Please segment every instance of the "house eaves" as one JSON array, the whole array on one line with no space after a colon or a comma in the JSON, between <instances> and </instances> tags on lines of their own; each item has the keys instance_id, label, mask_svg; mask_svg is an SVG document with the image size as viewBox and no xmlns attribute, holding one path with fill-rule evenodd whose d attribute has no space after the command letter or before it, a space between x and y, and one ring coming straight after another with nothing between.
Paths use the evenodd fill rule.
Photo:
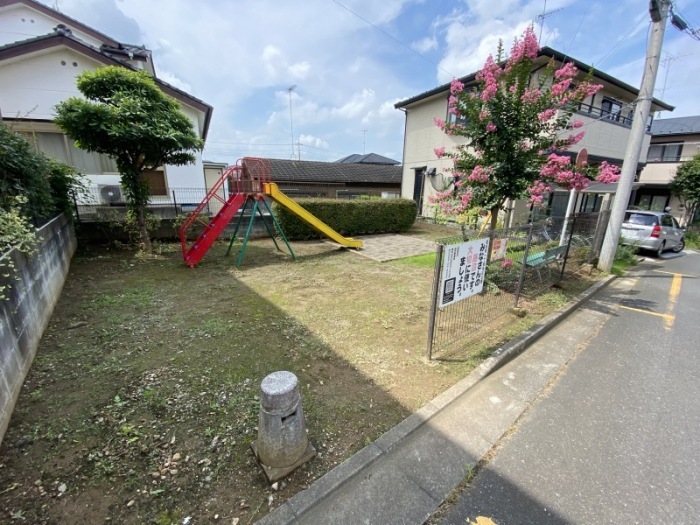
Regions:
<instances>
[{"instance_id":1,"label":"house eaves","mask_svg":"<svg viewBox=\"0 0 700 525\"><path fill-rule=\"evenodd\" d=\"M119 42L100 32L62 13L34 0L0 0L0 9L16 4L22 4L41 13L51 17L63 23L74 27L100 41L107 45L117 48L121 45Z\"/></svg>"},{"instance_id":2,"label":"house eaves","mask_svg":"<svg viewBox=\"0 0 700 525\"><path fill-rule=\"evenodd\" d=\"M115 65L138 71L134 66L100 49L94 47L73 36L68 29L58 28L52 33L5 45L0 47L0 62L60 46L64 46L106 65ZM205 115L204 123L202 127L202 138L206 140L213 110L212 106L193 96L161 80L154 76L153 79L163 92L179 101L200 111Z\"/></svg>"},{"instance_id":3,"label":"house eaves","mask_svg":"<svg viewBox=\"0 0 700 525\"><path fill-rule=\"evenodd\" d=\"M573 63L577 69L585 74L592 72L595 77L621 89L631 94L636 97L639 95L639 90L620 80L603 72L596 70L591 66L584 63L563 53L548 47L544 47L540 49L538 58L543 57L552 58L559 62L564 62L568 61ZM405 108L415 103L432 97L436 95L449 92L450 86L450 82L395 104L395 108L400 109ZM653 98L652 103L660 109L672 111L676 108L658 99ZM473 83L476 79L477 71L459 79L465 84Z\"/></svg>"}]
</instances>

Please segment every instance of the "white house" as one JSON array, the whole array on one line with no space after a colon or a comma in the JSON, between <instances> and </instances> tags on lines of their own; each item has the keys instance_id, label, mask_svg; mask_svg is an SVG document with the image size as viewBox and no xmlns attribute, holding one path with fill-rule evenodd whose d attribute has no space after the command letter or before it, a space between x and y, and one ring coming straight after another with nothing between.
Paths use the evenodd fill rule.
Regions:
<instances>
[{"instance_id":1,"label":"white house","mask_svg":"<svg viewBox=\"0 0 700 525\"><path fill-rule=\"evenodd\" d=\"M671 212L679 221L692 220L691 216L686 218L686 210L678 197L672 195L670 191L670 184L676 173L678 166L683 162L687 161L700 152L700 115L654 120L651 129L652 137L646 160L648 160L639 178L639 187L633 196L633 205L640 209L661 211L667 207L671 207Z\"/></svg>"},{"instance_id":2,"label":"white house","mask_svg":"<svg viewBox=\"0 0 700 525\"><path fill-rule=\"evenodd\" d=\"M151 52L143 47L121 43L61 13L33 0L0 0L0 109L3 121L16 131L25 135L44 153L74 166L88 177L88 183L103 188L113 188L119 184L119 176L112 158L80 150L54 123L56 104L72 96L81 96L76 87L76 76L85 71L111 65L149 72L163 92L177 100L182 110L190 119L198 136L205 140L212 113L212 106L157 78ZM184 166L164 166L146 175L152 188L152 195L171 195L174 188L205 188L205 181L201 153L197 153L196 163Z\"/></svg>"},{"instance_id":3,"label":"white house","mask_svg":"<svg viewBox=\"0 0 700 525\"><path fill-rule=\"evenodd\" d=\"M449 83L395 104L396 108L404 111L406 119L403 159L402 197L417 200L421 216L431 216L432 208L427 201L428 197L436 192L436 186L440 189L439 175L452 165L449 158L437 159L433 150L437 147L444 147L448 150L466 142L461 136L448 136L435 125L434 119L451 120L455 117L448 113ZM605 160L621 167L630 133L632 106L638 95L638 89L602 72L593 70L593 82L604 85L599 92L583 101L574 117L584 122L585 138L573 148L570 154L574 155L582 148L587 148L589 164L595 165ZM592 185L591 190L579 194L576 211L597 211L605 207L610 194L617 188L613 185ZM573 62L582 78L593 69L589 66L548 47L543 47L535 61L533 76L553 58L557 63ZM556 191L552 194L548 204L551 214L555 216L564 215L569 193ZM643 168L651 136L646 133L637 172ZM672 106L655 99L652 103L652 111L673 110ZM475 83L476 72L459 79L467 86ZM527 210L522 201L515 210L516 219L521 217Z\"/></svg>"}]
</instances>

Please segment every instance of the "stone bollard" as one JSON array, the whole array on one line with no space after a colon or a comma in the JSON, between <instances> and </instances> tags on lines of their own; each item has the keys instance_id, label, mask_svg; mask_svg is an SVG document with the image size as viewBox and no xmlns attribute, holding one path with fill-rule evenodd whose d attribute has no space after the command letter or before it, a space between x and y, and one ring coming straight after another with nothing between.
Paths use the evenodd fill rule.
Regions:
<instances>
[{"instance_id":1,"label":"stone bollard","mask_svg":"<svg viewBox=\"0 0 700 525\"><path fill-rule=\"evenodd\" d=\"M261 384L260 408L258 432L258 439L250 444L270 484L285 477L315 456L317 452L308 440L298 385L297 377L293 373L285 371L277 371L264 378Z\"/></svg>"}]
</instances>

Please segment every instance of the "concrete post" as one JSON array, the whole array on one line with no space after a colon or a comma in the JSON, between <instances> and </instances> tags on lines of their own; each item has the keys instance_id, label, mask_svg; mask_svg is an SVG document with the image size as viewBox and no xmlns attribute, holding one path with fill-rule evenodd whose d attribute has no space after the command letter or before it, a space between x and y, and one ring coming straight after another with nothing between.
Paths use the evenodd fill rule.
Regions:
<instances>
[{"instance_id":1,"label":"concrete post","mask_svg":"<svg viewBox=\"0 0 700 525\"><path fill-rule=\"evenodd\" d=\"M659 0L659 7L658 20L654 19L649 40L642 82L638 100L634 110L634 116L629 140L624 159L620 178L599 260L598 267L601 271L610 272L612 267L621 231L621 227L630 196L643 143L647 120L650 112L656 78L659 66L660 57L668 10L670 2L666 0Z\"/></svg>"},{"instance_id":2,"label":"concrete post","mask_svg":"<svg viewBox=\"0 0 700 525\"><path fill-rule=\"evenodd\" d=\"M251 446L267 478L271 483L285 477L315 456L316 452L308 440L297 378L292 372L280 371L271 374L264 378L261 384L260 408L258 434L258 438Z\"/></svg>"}]
</instances>

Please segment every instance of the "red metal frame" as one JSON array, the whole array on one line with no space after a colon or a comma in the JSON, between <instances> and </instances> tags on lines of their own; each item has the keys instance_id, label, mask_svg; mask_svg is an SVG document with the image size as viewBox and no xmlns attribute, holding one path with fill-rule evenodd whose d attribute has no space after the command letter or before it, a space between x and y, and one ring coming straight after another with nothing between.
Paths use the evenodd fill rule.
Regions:
<instances>
[{"instance_id":1,"label":"red metal frame","mask_svg":"<svg viewBox=\"0 0 700 525\"><path fill-rule=\"evenodd\" d=\"M249 196L256 198L263 196L264 184L271 181L270 175L271 171L269 162L265 159L246 157L237 161L235 165L225 169L221 177L183 224L179 231L183 258L188 266L193 267L197 264ZM217 200L222 203L221 210L208 222L204 221L200 216L211 200ZM188 246L187 233L195 223L203 225L205 229L193 243ZM223 196L229 193L229 197L225 199L220 193L223 187Z\"/></svg>"}]
</instances>

